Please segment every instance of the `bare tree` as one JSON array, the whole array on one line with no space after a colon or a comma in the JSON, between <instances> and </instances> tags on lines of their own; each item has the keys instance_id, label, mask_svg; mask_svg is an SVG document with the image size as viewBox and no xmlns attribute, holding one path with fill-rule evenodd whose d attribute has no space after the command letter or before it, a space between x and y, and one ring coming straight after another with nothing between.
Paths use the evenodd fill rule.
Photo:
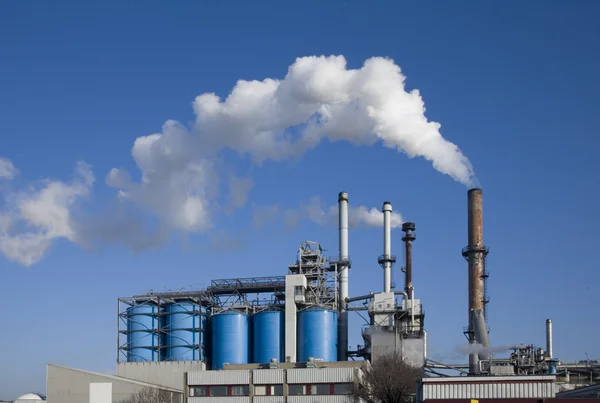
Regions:
<instances>
[{"instance_id":1,"label":"bare tree","mask_svg":"<svg viewBox=\"0 0 600 403\"><path fill-rule=\"evenodd\" d=\"M121 403L175 403L179 402L178 396L174 393L156 388L149 387L145 387L135 394L126 399L121 401Z\"/></svg>"},{"instance_id":2,"label":"bare tree","mask_svg":"<svg viewBox=\"0 0 600 403\"><path fill-rule=\"evenodd\" d=\"M405 363L399 355L396 354L380 358L372 365L363 370L363 376L360 382L353 387L352 394L355 398L359 398L366 403L410 403L414 401L416 390L417 381L423 378L423 368L414 367L409 364Z\"/></svg>"}]
</instances>

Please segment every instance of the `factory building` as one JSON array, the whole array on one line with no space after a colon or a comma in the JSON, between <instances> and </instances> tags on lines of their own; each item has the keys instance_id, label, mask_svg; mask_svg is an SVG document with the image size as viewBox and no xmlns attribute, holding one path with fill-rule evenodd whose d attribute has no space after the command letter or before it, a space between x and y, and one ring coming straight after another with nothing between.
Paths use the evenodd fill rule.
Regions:
<instances>
[{"instance_id":1,"label":"factory building","mask_svg":"<svg viewBox=\"0 0 600 403\"><path fill-rule=\"evenodd\" d=\"M367 361L320 363L312 361L305 364L285 363L266 366L253 364L247 365L227 365L223 371L192 372L186 374L187 390L186 388L187 403L203 403L224 397L228 397L227 402L252 403L276 403L286 401L290 403L312 403L316 401L323 402L339 403L353 401L350 395L354 384L359 380L362 368L366 365Z\"/></svg>"},{"instance_id":2,"label":"factory building","mask_svg":"<svg viewBox=\"0 0 600 403\"><path fill-rule=\"evenodd\" d=\"M115 376L48 364L47 369L47 402L52 403L118 403L145 389L160 390L166 397L164 403L183 403L183 394L181 390L163 387L147 382L142 382Z\"/></svg>"},{"instance_id":3,"label":"factory building","mask_svg":"<svg viewBox=\"0 0 600 403\"><path fill-rule=\"evenodd\" d=\"M428 359L423 307L416 294L412 279L412 252L416 227L411 221L402 224L404 248L404 289L396 289L392 279L396 258L392 253L391 224L392 206L390 202L382 203L383 253L376 259L382 268L382 288L380 292L354 296L347 294L352 264L348 247L348 193L342 192L338 194L339 250L337 256L326 256L320 243L309 241L301 243L294 262L281 275L213 280L207 288L199 290L157 293L152 292L118 299L117 360L116 376L106 375L48 365L48 403L110 403L122 401L147 387L169 392L169 403L254 402L258 403L351 402L350 387L360 380L365 366L376 363L382 357L397 354L408 364L425 369L426 376L418 387L417 400L499 398L554 398L556 377L564 367L552 354L552 321L546 321L546 350L529 345L514 346L513 352L507 359L494 358L491 353L486 308L489 301L486 288L488 274L485 263L488 250L483 241L482 189L471 189L468 193L468 245L461 251L468 263L468 325L464 331L469 343L480 345L470 354L468 364L449 366ZM348 346L348 314L355 311L366 311L369 323L361 332L364 344L353 349ZM438 369L452 369L468 377L449 377L440 375Z\"/></svg>"},{"instance_id":4,"label":"factory building","mask_svg":"<svg viewBox=\"0 0 600 403\"><path fill-rule=\"evenodd\" d=\"M417 390L417 402L433 402L437 400L458 399L501 399L534 398L539 399L552 398L556 395L555 386L555 376L519 376L485 377L450 377L424 378L420 383Z\"/></svg>"}]
</instances>

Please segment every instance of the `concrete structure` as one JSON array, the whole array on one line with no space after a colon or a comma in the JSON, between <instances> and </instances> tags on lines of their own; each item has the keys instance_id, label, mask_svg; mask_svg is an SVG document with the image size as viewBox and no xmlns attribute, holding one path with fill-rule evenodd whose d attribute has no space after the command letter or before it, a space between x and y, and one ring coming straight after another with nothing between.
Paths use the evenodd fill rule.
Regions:
<instances>
[{"instance_id":1,"label":"concrete structure","mask_svg":"<svg viewBox=\"0 0 600 403\"><path fill-rule=\"evenodd\" d=\"M330 363L314 362L305 364L291 363L283 363L269 366L252 364L246 365L226 365L223 371L204 371L190 372L186 374L186 403L216 403L220 402L239 403L316 403L350 403L354 401L350 396L352 385L360 379L362 369L368 362L347 362Z\"/></svg>"},{"instance_id":2,"label":"concrete structure","mask_svg":"<svg viewBox=\"0 0 600 403\"><path fill-rule=\"evenodd\" d=\"M487 376L483 377L453 377L425 378L419 383L417 393L417 403L430 400L457 399L500 399L533 398L541 399L554 398L556 393L555 386L555 376L514 376L498 377Z\"/></svg>"},{"instance_id":3,"label":"concrete structure","mask_svg":"<svg viewBox=\"0 0 600 403\"><path fill-rule=\"evenodd\" d=\"M91 372L49 364L47 364L47 402L52 403L119 403L147 388L163 391L168 393L170 401L165 403L183 403L183 394L181 390L171 388L161 387L150 383L137 381L116 376Z\"/></svg>"}]
</instances>

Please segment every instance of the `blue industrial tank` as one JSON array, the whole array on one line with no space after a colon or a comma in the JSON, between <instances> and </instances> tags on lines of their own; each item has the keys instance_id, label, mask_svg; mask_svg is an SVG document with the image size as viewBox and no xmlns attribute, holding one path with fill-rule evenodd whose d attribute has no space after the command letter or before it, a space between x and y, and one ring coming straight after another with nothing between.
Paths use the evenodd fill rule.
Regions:
<instances>
[{"instance_id":1,"label":"blue industrial tank","mask_svg":"<svg viewBox=\"0 0 600 403\"><path fill-rule=\"evenodd\" d=\"M284 352L284 313L280 311L265 311L252 315L252 341L253 345L252 352L252 362L257 363L269 363L272 358L276 358L279 362L283 362Z\"/></svg>"},{"instance_id":2,"label":"blue industrial tank","mask_svg":"<svg viewBox=\"0 0 600 403\"><path fill-rule=\"evenodd\" d=\"M152 304L140 304L128 308L127 311L128 316L127 321L127 345L129 348L127 352L127 361L132 362L156 361L159 359L158 344L158 310L156 305Z\"/></svg>"},{"instance_id":3,"label":"blue industrial tank","mask_svg":"<svg viewBox=\"0 0 600 403\"><path fill-rule=\"evenodd\" d=\"M322 359L327 362L332 362L337 361L337 319L338 315L336 311L320 309L302 311L298 313L298 340L297 344L298 348L298 362L307 362L309 357L317 359Z\"/></svg>"},{"instance_id":4,"label":"blue industrial tank","mask_svg":"<svg viewBox=\"0 0 600 403\"><path fill-rule=\"evenodd\" d=\"M242 313L230 311L227 311L211 316L211 329L212 337L211 350L212 356L211 365L213 370L222 369L224 363L237 364L245 364L249 362L250 355L249 344L249 325L250 323L248 315Z\"/></svg>"},{"instance_id":5,"label":"blue industrial tank","mask_svg":"<svg viewBox=\"0 0 600 403\"><path fill-rule=\"evenodd\" d=\"M166 306L163 311L164 355L164 360L173 361L183 361L202 360L203 334L203 317L200 312L200 305L190 302L180 302Z\"/></svg>"}]
</instances>

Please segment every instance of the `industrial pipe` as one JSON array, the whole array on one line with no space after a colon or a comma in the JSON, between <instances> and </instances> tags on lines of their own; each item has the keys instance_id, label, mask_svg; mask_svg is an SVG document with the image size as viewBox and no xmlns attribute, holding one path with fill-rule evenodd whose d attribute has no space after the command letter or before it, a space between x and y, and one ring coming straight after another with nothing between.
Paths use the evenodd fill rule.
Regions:
<instances>
[{"instance_id":1,"label":"industrial pipe","mask_svg":"<svg viewBox=\"0 0 600 403\"><path fill-rule=\"evenodd\" d=\"M546 351L548 358L553 358L553 354L552 325L552 320L547 318L546 323Z\"/></svg>"},{"instance_id":2,"label":"industrial pipe","mask_svg":"<svg viewBox=\"0 0 600 403\"><path fill-rule=\"evenodd\" d=\"M383 258L386 260L383 262L384 276L384 283L383 292L387 293L391 291L391 284L392 266L391 257L391 216L392 208L391 203L386 201L383 205L382 209L384 222L384 243Z\"/></svg>"},{"instance_id":3,"label":"industrial pipe","mask_svg":"<svg viewBox=\"0 0 600 403\"><path fill-rule=\"evenodd\" d=\"M346 307L346 300L348 297L348 270L350 265L349 261L348 246L348 192L340 192L338 196L339 212L339 294L340 298L339 309L338 332L338 360L343 361L347 360L348 348L348 319Z\"/></svg>"}]
</instances>

